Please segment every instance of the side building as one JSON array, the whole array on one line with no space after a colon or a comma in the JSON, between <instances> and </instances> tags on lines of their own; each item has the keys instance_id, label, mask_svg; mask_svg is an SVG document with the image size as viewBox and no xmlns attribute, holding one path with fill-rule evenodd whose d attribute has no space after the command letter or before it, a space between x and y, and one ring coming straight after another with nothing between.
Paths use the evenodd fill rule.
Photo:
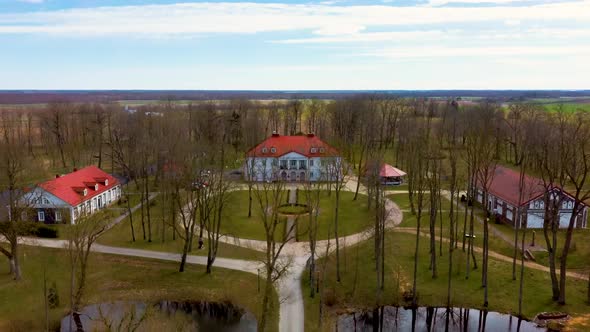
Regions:
<instances>
[{"instance_id":1,"label":"side building","mask_svg":"<svg viewBox=\"0 0 590 332\"><path fill-rule=\"evenodd\" d=\"M542 180L525 174L523 177L522 196L520 192L520 172L501 166L497 166L488 186L487 202L484 202L484 194L482 186L478 183L476 187L476 200L482 204L486 204L488 210L495 214L496 218L514 226L520 221L521 228L537 229L543 228L545 212L545 203L547 199L559 199L561 203L558 212L559 228L567 228L571 218L575 201L573 196L560 188L546 188ZM588 208L587 204L582 204L575 218L574 228L587 228Z\"/></svg>"},{"instance_id":2,"label":"side building","mask_svg":"<svg viewBox=\"0 0 590 332\"><path fill-rule=\"evenodd\" d=\"M342 158L337 150L323 141L313 134L294 136L282 136L276 133L251 149L246 154L246 161L244 165L244 176L246 181L271 181L302 182L333 181L342 178Z\"/></svg>"},{"instance_id":3,"label":"side building","mask_svg":"<svg viewBox=\"0 0 590 332\"><path fill-rule=\"evenodd\" d=\"M118 200L121 196L121 186L117 179L95 166L89 166L65 175L56 175L56 178L37 185L22 196L20 205L24 207L22 219L50 224L61 223L74 223L80 216L93 214Z\"/></svg>"}]
</instances>

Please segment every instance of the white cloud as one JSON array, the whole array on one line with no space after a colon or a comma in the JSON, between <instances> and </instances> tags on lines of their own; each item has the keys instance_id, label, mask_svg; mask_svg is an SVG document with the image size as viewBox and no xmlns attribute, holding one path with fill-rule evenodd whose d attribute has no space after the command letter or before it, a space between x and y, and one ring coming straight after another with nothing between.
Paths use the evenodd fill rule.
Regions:
<instances>
[{"instance_id":1,"label":"white cloud","mask_svg":"<svg viewBox=\"0 0 590 332\"><path fill-rule=\"evenodd\" d=\"M558 46L554 47L546 46L509 46L453 47L415 47L385 48L375 51L363 53L363 55L381 57L395 59L439 58L458 57L489 57L512 56L531 56L540 57L547 56L590 55L590 46L583 46Z\"/></svg>"},{"instance_id":2,"label":"white cloud","mask_svg":"<svg viewBox=\"0 0 590 332\"><path fill-rule=\"evenodd\" d=\"M426 31L400 31L382 32L360 33L346 34L334 36L307 38L289 39L277 41L275 43L294 44L307 44L330 43L348 43L371 42L379 42L390 41L394 42L405 41L419 40L423 42L427 40L436 40L447 39L451 36L445 32L440 30L428 30Z\"/></svg>"},{"instance_id":3,"label":"white cloud","mask_svg":"<svg viewBox=\"0 0 590 332\"><path fill-rule=\"evenodd\" d=\"M542 2L547 3L556 2L551 0L429 0L427 5L434 6L439 6L453 4L469 4L473 5L484 4L513 4L517 3L520 4L533 3L537 3ZM569 2L574 2L579 0L569 0ZM561 2L565 2L568 0L564 1Z\"/></svg>"},{"instance_id":4,"label":"white cloud","mask_svg":"<svg viewBox=\"0 0 590 332\"><path fill-rule=\"evenodd\" d=\"M18 0L16 1L21 2L33 4L39 4L44 2L46 0Z\"/></svg>"},{"instance_id":5,"label":"white cloud","mask_svg":"<svg viewBox=\"0 0 590 332\"><path fill-rule=\"evenodd\" d=\"M331 6L306 4L222 3L198 3L88 8L18 14L0 14L0 33L8 34L39 33L78 35L114 35L118 34L139 35L193 34L214 33L249 33L306 30L325 35L352 34L371 27L395 27L415 25L450 24L461 24L514 21L527 22L577 22L586 23L590 21L590 0L571 3L547 4L522 7L498 7L474 8L367 6Z\"/></svg>"}]
</instances>

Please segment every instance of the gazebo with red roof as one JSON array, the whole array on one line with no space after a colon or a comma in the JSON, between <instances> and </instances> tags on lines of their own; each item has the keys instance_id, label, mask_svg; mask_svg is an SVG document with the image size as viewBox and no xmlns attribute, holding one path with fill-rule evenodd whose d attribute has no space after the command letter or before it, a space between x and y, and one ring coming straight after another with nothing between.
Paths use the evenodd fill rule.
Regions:
<instances>
[{"instance_id":1,"label":"gazebo with red roof","mask_svg":"<svg viewBox=\"0 0 590 332\"><path fill-rule=\"evenodd\" d=\"M383 163L380 169L379 176L383 185L399 185L403 183L403 178L407 173L389 164Z\"/></svg>"}]
</instances>

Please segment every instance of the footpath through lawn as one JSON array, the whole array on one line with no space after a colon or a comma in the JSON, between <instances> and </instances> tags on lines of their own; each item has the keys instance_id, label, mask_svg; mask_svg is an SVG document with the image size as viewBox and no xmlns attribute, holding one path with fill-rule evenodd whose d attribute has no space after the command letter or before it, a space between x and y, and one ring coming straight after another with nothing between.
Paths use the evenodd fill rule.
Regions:
<instances>
[{"instance_id":1,"label":"footpath through lawn","mask_svg":"<svg viewBox=\"0 0 590 332\"><path fill-rule=\"evenodd\" d=\"M337 314L350 310L366 309L381 305L408 305L402 298L404 291L410 290L413 276L415 238L414 234L389 231L386 238L385 289L382 303L376 303L376 277L373 251L374 241L368 240L358 245L346 248L341 253L342 280L339 284L335 278L335 255L320 260L319 269L326 262L326 279L320 281L325 286L324 303L329 305L322 329L327 332L333 328ZM587 280L569 278L567 286L567 305L561 307L552 301L549 274L545 272L525 267L523 313L529 319L539 312L548 311L565 311L577 317L590 314L590 306L586 301ZM418 300L421 306L444 306L446 302L448 275L448 243L443 243L443 255L437 257L438 278L433 279L429 267L429 254L428 237L422 236L420 240L420 247L418 259ZM489 270L489 310L515 314L518 307L518 294L519 280L512 281L512 267L510 263L496 259L490 255ZM483 289L481 285L481 268L472 271L469 279L465 279L466 265L465 255L459 248L454 255L451 304L457 307L481 308L483 301ZM306 314L306 331L318 331L319 311L319 295L311 300L307 274L304 272L302 280ZM481 254L477 254L478 262L481 266Z\"/></svg>"}]
</instances>

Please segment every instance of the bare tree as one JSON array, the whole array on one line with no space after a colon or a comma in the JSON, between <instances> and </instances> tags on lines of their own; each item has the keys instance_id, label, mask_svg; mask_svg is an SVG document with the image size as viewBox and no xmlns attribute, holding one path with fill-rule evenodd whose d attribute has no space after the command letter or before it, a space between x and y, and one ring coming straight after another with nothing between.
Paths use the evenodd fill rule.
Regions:
<instances>
[{"instance_id":1,"label":"bare tree","mask_svg":"<svg viewBox=\"0 0 590 332\"><path fill-rule=\"evenodd\" d=\"M82 216L77 219L76 223L69 228L67 232L67 247L70 266L70 275L71 287L70 291L71 311L71 317L74 321L78 331L84 331L80 318L79 311L82 307L82 302L86 287L86 282L89 262L89 258L92 246L108 225L108 221L100 213L88 216ZM70 331L72 322L70 318Z\"/></svg>"},{"instance_id":2,"label":"bare tree","mask_svg":"<svg viewBox=\"0 0 590 332\"><path fill-rule=\"evenodd\" d=\"M281 253L286 243L290 240L294 224L281 235L284 222L279 215L279 207L285 200L285 186L283 182L262 181L256 183L254 194L261 221L264 227L265 234L266 248L264 263L266 277L266 281L264 289L262 305L262 316L257 327L261 331L267 331L267 319L273 286L289 268L290 262L286 257L282 257Z\"/></svg>"},{"instance_id":3,"label":"bare tree","mask_svg":"<svg viewBox=\"0 0 590 332\"><path fill-rule=\"evenodd\" d=\"M16 134L16 129L13 125L12 121L7 113L2 113L0 116L1 125L0 130L1 135L0 140L0 191L5 197L1 200L6 206L0 206L0 236L4 237L8 243L8 249L0 243L0 252L9 259L10 271L16 281L22 278L19 257L19 246L18 239L26 230L29 226L26 222L26 215L29 208L33 202L27 199L23 190L24 184L24 178L30 169L30 164L29 155L21 153L25 147L24 141L20 140ZM6 213L1 212L6 208Z\"/></svg>"}]
</instances>

